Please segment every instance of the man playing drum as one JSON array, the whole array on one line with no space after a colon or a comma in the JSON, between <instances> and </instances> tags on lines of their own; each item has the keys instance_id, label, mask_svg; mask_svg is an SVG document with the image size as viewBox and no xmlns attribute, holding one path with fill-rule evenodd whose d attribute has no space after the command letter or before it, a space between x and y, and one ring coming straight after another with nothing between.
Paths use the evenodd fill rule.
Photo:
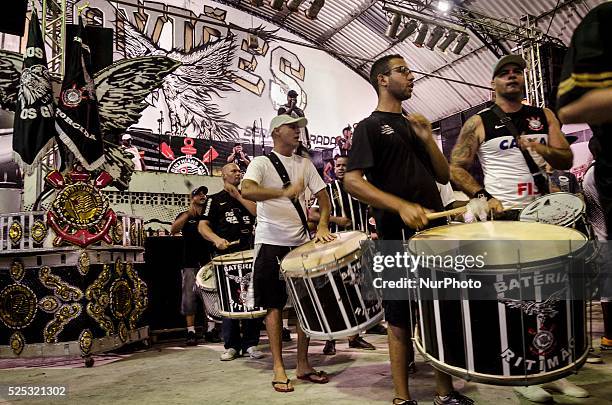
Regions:
<instances>
[{"instance_id":1,"label":"man playing drum","mask_svg":"<svg viewBox=\"0 0 612 405\"><path fill-rule=\"evenodd\" d=\"M490 207L499 214L506 208L516 208L505 219L518 220L518 208L522 208L540 194L548 193L548 189L541 193L527 161L521 150L527 151L542 172L547 162L554 169L568 169L572 166L573 155L568 143L561 131L559 122L552 111L547 108L533 107L522 103L525 92L524 70L526 66L525 60L517 55L506 55L497 62L493 69L492 87L495 92L495 104L473 116L465 122L451 156L451 181L461 190L471 196L486 197ZM550 400L551 395L538 386L516 388L515 390L532 401L543 402ZM563 379L552 385L569 395L579 397L589 396L584 390ZM472 165L477 154L484 172L484 187L477 182L468 171ZM515 139L507 121L508 118L520 136L519 141Z\"/></svg>"},{"instance_id":2,"label":"man playing drum","mask_svg":"<svg viewBox=\"0 0 612 405\"><path fill-rule=\"evenodd\" d=\"M356 199L346 192L343 184L348 158L347 156L337 155L334 160L334 170L336 178L333 182L327 184L327 191L331 199L330 231L334 232L355 230L368 233L368 206ZM366 350L375 350L375 347L358 335L349 336L349 347ZM336 355L335 340L327 340L322 353L328 355ZM318 206L313 206L309 213L309 219L315 223L319 221L319 213Z\"/></svg>"},{"instance_id":3,"label":"man playing drum","mask_svg":"<svg viewBox=\"0 0 612 405\"><path fill-rule=\"evenodd\" d=\"M443 207L435 181L444 184L449 181L449 168L446 160L432 136L431 125L423 116L416 114L407 117L402 114L402 101L411 98L414 78L404 59L398 55L390 55L378 59L371 68L370 81L378 95L377 109L367 118L358 124L353 137L353 143L344 182L346 189L350 194L374 207L374 214L379 235L383 240L401 240L413 235L416 229L421 229L428 224L426 209L442 211ZM400 300L387 300L383 303L386 320L389 324L388 337L392 376L396 395L393 404L415 405L416 401L410 399L408 384L408 354L412 350L409 302ZM434 404L472 405L473 401L453 390L451 376L436 370L437 394L434 398Z\"/></svg>"},{"instance_id":4,"label":"man playing drum","mask_svg":"<svg viewBox=\"0 0 612 405\"><path fill-rule=\"evenodd\" d=\"M254 216L256 215L256 206L254 202L244 199L237 187L240 183L241 177L241 171L236 163L228 163L222 169L222 176L224 184L224 189L218 193L211 195L208 199L198 226L198 230L202 236L213 244L215 248L215 255L225 254L247 250L252 247L253 237ZM240 332L240 320L224 318L222 327L225 351L221 356L222 361L234 360L242 350L242 355L248 355L255 360L263 357L263 353L256 348L259 342L261 319L242 319L242 338Z\"/></svg>"},{"instance_id":5,"label":"man playing drum","mask_svg":"<svg viewBox=\"0 0 612 405\"><path fill-rule=\"evenodd\" d=\"M534 170L543 170L546 162L556 169L568 169L572 166L573 155L568 143L560 129L559 122L551 110L522 104L525 88L524 70L526 66L526 61L517 55L506 55L499 60L494 67L491 85L495 93L495 104L468 119L463 126L457 142L452 151L450 168L452 183L469 196L486 197L491 208L500 213L506 208L521 208L533 201L537 193L546 194L548 190L540 191L526 159L528 155L537 166ZM484 187L477 182L469 172L477 154L484 172ZM519 135L517 140L511 131L513 127ZM522 150L528 151L524 156Z\"/></svg>"},{"instance_id":6,"label":"man playing drum","mask_svg":"<svg viewBox=\"0 0 612 405\"><path fill-rule=\"evenodd\" d=\"M248 167L242 183L242 196L257 203L257 224L255 234L255 242L253 272L254 305L268 309L265 322L273 359L273 388L279 392L289 392L294 390L290 380L287 376L282 357L281 324L281 314L288 297L285 284L280 273L280 261L293 248L303 244L309 240L305 215L306 203L305 186L319 199L321 219L317 228L315 240L323 242L332 241L335 237L329 232L328 225L330 204L324 183L310 160L294 154L299 144L300 129L306 125L307 121L304 117L293 117L283 114L273 118L270 125L270 132L274 145L271 157L264 156L256 157ZM302 329L298 327L297 367L296 372L297 378L316 383L327 383L329 379L325 372L313 369L308 360L308 347L309 341ZM281 174L287 175L287 181L281 180Z\"/></svg>"}]
</instances>

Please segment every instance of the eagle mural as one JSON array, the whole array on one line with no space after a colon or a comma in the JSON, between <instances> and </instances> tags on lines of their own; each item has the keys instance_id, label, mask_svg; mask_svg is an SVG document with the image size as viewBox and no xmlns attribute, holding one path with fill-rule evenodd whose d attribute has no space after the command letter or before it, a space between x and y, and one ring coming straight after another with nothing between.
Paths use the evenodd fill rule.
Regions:
<instances>
[{"instance_id":1,"label":"eagle mural","mask_svg":"<svg viewBox=\"0 0 612 405\"><path fill-rule=\"evenodd\" d=\"M226 119L227 116L214 101L213 96L221 98L224 92L235 91L230 65L235 55L237 47L235 36L231 34L214 42L196 47L187 52L175 49L170 51L162 49L152 42L150 38L140 32L128 21L124 19L125 35L125 58L141 57L147 55L161 55L180 62L180 66L163 80L161 87L169 112L172 135L185 136L228 142L238 140L240 127Z\"/></svg>"},{"instance_id":2,"label":"eagle mural","mask_svg":"<svg viewBox=\"0 0 612 405\"><path fill-rule=\"evenodd\" d=\"M131 175L133 171L132 155L125 152L113 143L125 130L139 121L142 111L149 106L145 100L154 90L161 86L164 78L180 66L180 62L161 55L150 55L141 57L120 60L94 74L102 135L105 140L105 157L106 163L100 168L112 174L114 181L113 185L122 190L127 189ZM29 80L36 81L38 76L33 72L22 72L22 55L14 52L0 50L0 105L7 110L14 111L19 100L37 97L37 92L25 93L19 93L19 79L21 74L29 74Z\"/></svg>"}]
</instances>

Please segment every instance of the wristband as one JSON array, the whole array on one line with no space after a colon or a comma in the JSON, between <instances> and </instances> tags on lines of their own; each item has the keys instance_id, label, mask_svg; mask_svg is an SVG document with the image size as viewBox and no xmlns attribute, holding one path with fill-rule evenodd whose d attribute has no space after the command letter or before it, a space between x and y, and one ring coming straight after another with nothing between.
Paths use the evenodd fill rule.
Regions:
<instances>
[{"instance_id":1,"label":"wristband","mask_svg":"<svg viewBox=\"0 0 612 405\"><path fill-rule=\"evenodd\" d=\"M485 197L487 201L494 198L491 194L490 194L483 188L475 193L474 197L478 198L483 197Z\"/></svg>"}]
</instances>

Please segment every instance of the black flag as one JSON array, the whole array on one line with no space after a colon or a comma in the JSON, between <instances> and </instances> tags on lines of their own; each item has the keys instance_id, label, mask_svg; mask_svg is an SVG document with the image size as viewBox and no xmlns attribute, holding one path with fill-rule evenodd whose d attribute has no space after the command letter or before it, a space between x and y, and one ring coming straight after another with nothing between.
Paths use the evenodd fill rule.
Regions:
<instances>
[{"instance_id":1,"label":"black flag","mask_svg":"<svg viewBox=\"0 0 612 405\"><path fill-rule=\"evenodd\" d=\"M23 70L21 75L14 121L13 150L20 155L22 161L31 165L46 150L45 145L56 135L54 113L54 103L51 82L47 64L43 39L36 11L33 11L29 26L28 40L24 60Z\"/></svg>"},{"instance_id":2,"label":"black flag","mask_svg":"<svg viewBox=\"0 0 612 405\"><path fill-rule=\"evenodd\" d=\"M64 78L56 112L56 126L60 139L82 164L87 170L94 170L104 163L103 144L100 127L97 101L94 83L91 73L90 53L82 21L79 16L79 23L76 34L67 39L66 48L71 47L70 57L66 62Z\"/></svg>"}]
</instances>

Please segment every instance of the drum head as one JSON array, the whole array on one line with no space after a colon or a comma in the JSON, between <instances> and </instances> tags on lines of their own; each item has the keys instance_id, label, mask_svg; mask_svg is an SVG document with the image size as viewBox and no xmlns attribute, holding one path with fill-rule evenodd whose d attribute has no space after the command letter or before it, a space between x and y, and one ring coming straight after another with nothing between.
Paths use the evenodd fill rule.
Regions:
<instances>
[{"instance_id":1,"label":"drum head","mask_svg":"<svg viewBox=\"0 0 612 405\"><path fill-rule=\"evenodd\" d=\"M253 250L247 250L223 255L214 257L212 261L213 264L219 264L231 262L239 262L241 263L251 261L253 260Z\"/></svg>"},{"instance_id":2,"label":"drum head","mask_svg":"<svg viewBox=\"0 0 612 405\"><path fill-rule=\"evenodd\" d=\"M541 262L569 255L583 249L587 243L587 237L576 230L549 224L514 221L490 221L456 225L440 226L419 233L409 240L408 249L411 253L441 255L451 254L455 249L459 249L461 254L482 255L486 250L486 257L484 261L486 266L501 266L519 263L517 259L520 251L520 263ZM516 241L513 243L495 243L500 241ZM492 241L484 243L472 243L472 241Z\"/></svg>"},{"instance_id":3,"label":"drum head","mask_svg":"<svg viewBox=\"0 0 612 405\"><path fill-rule=\"evenodd\" d=\"M213 263L211 262L201 268L198 272L196 278L196 285L201 288L205 290L216 290L216 278L214 270Z\"/></svg>"},{"instance_id":4,"label":"drum head","mask_svg":"<svg viewBox=\"0 0 612 405\"><path fill-rule=\"evenodd\" d=\"M559 192L546 195L538 198L528 205L521 211L519 219L526 222L537 222L562 226L572 225L580 218L584 215L585 209L584 203L580 198L573 194L564 192Z\"/></svg>"},{"instance_id":5,"label":"drum head","mask_svg":"<svg viewBox=\"0 0 612 405\"><path fill-rule=\"evenodd\" d=\"M313 269L323 266L335 264L338 260L360 249L360 242L367 240L367 235L359 231L344 232L336 233L337 238L333 241L328 243L319 243L309 242L293 250L282 259L281 268L290 278L292 273L297 273L302 274L305 269Z\"/></svg>"}]
</instances>

